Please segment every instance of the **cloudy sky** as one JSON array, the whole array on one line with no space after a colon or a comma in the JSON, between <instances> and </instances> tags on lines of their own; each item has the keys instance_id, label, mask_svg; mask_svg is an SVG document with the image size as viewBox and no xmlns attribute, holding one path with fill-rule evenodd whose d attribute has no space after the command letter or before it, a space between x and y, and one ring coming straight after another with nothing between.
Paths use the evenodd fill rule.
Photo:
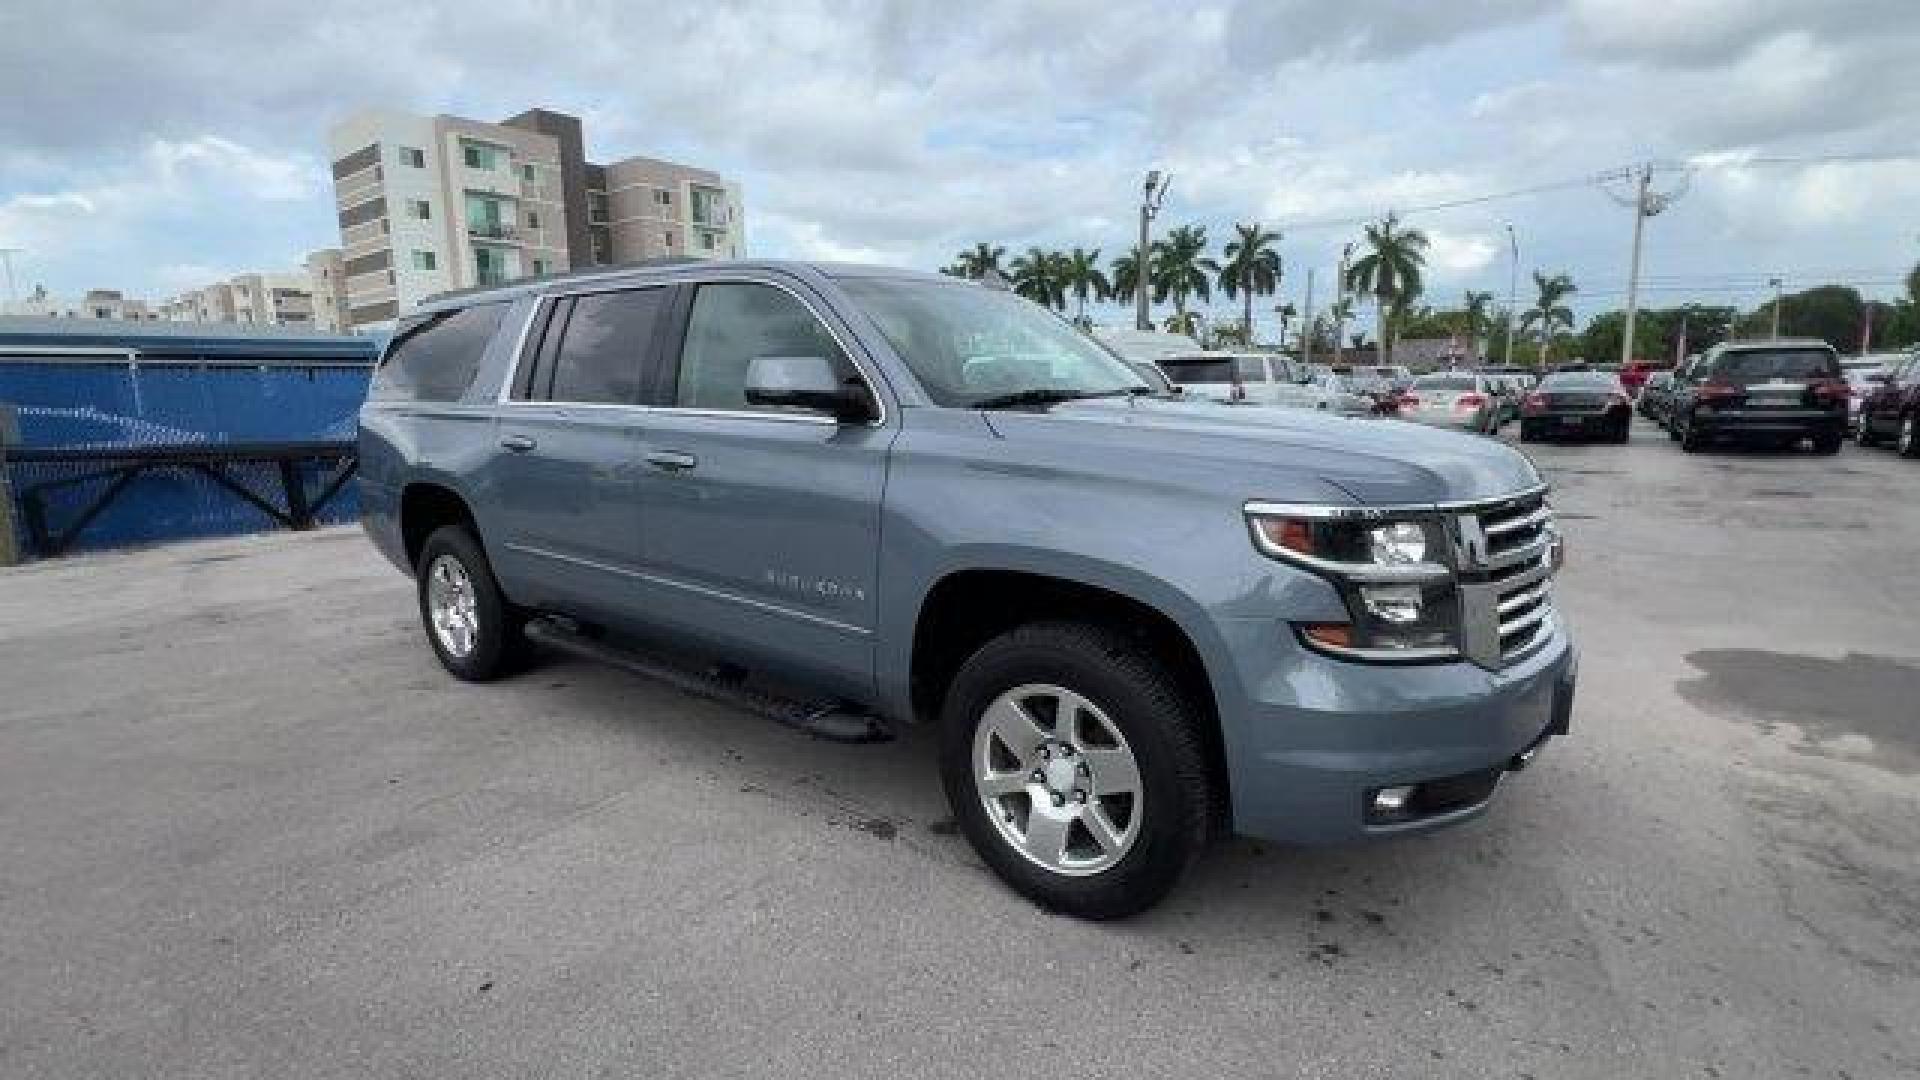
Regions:
<instances>
[{"instance_id":1,"label":"cloudy sky","mask_svg":"<svg viewBox=\"0 0 1920 1080\"><path fill-rule=\"evenodd\" d=\"M751 253L940 266L970 242L1123 250L1142 172L1156 166L1175 176L1162 224L1203 223L1218 243L1237 219L1282 230L1287 297L1298 303L1311 267L1323 300L1341 244L1357 236L1356 220L1397 207L1432 236L1430 294L1445 303L1467 288L1507 291L1506 224L1520 236L1521 268L1571 272L1585 312L1622 302L1631 216L1585 178L1640 160L1699 163L1685 194L1648 228L1649 302L1756 302L1776 272L1792 287L1839 279L1885 295L1920 255L1920 158L1857 160L1920 151L1920 10L1912 0L1311 0L746 3L277 3L197 0L196 4L10 1L0 8L0 246L17 247L16 276L66 295L100 285L154 297L246 269L292 268L308 249L337 243L324 149L328 124L364 104L497 119L538 104L582 115L592 156L659 155L717 168L744 183ZM1550 190L1434 211L1431 205L1540 187Z\"/></svg>"}]
</instances>

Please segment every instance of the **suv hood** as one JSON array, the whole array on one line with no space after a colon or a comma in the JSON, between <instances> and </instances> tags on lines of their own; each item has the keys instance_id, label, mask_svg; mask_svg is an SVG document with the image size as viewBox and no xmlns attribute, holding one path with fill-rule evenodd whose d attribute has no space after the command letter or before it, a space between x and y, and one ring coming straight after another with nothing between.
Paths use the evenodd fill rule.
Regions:
<instances>
[{"instance_id":1,"label":"suv hood","mask_svg":"<svg viewBox=\"0 0 1920 1080\"><path fill-rule=\"evenodd\" d=\"M1067 458L1095 453L1113 469L1152 475L1158 462L1207 463L1244 498L1294 499L1315 480L1346 493L1355 503L1365 505L1413 504L1498 498L1538 486L1542 481L1530 460L1511 447L1480 435L1442 430L1389 419L1333 415L1316 410L1235 405L1148 398L1102 399L1068 402L1045 412L991 411L982 414L991 428L1009 442L1056 448Z\"/></svg>"}]
</instances>

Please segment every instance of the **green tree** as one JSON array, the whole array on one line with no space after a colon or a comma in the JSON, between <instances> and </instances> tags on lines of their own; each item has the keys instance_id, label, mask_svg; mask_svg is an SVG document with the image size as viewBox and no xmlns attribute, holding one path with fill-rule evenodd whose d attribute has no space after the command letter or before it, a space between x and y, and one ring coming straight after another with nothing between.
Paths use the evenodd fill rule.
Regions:
<instances>
[{"instance_id":1,"label":"green tree","mask_svg":"<svg viewBox=\"0 0 1920 1080\"><path fill-rule=\"evenodd\" d=\"M1046 307L1059 309L1065 306L1066 292L1062 272L1062 259L1058 254L1031 246L1025 255L1015 259L1010 266L1012 287L1014 292Z\"/></svg>"},{"instance_id":2,"label":"green tree","mask_svg":"<svg viewBox=\"0 0 1920 1080\"><path fill-rule=\"evenodd\" d=\"M1243 327L1247 346L1251 345L1253 318L1253 302L1256 295L1269 296L1277 292L1283 273L1282 261L1274 245L1280 241L1280 233L1263 231L1259 224L1245 225L1236 223L1234 227L1237 236L1225 246L1225 261L1218 270L1217 281L1230 301L1238 295L1244 299Z\"/></svg>"},{"instance_id":3,"label":"green tree","mask_svg":"<svg viewBox=\"0 0 1920 1080\"><path fill-rule=\"evenodd\" d=\"M1139 279L1136 254L1130 252L1114 257L1109 266L1110 295L1117 300L1130 301L1134 299Z\"/></svg>"},{"instance_id":4,"label":"green tree","mask_svg":"<svg viewBox=\"0 0 1920 1080\"><path fill-rule=\"evenodd\" d=\"M1538 325L1541 341L1539 362L1543 366L1550 360L1552 340L1557 328L1572 329L1574 318L1572 312L1562 301L1577 290L1569 274L1563 273L1547 276L1536 270L1532 274L1537 291L1536 302L1522 315L1521 328Z\"/></svg>"},{"instance_id":5,"label":"green tree","mask_svg":"<svg viewBox=\"0 0 1920 1080\"><path fill-rule=\"evenodd\" d=\"M1096 301L1104 301L1116 291L1099 267L1100 249L1087 250L1076 247L1063 256L1060 264L1062 283L1076 301L1076 323L1086 323L1085 309L1089 296Z\"/></svg>"},{"instance_id":6,"label":"green tree","mask_svg":"<svg viewBox=\"0 0 1920 1080\"><path fill-rule=\"evenodd\" d=\"M962 276L976 280L983 278L990 269L996 273L1005 276L1005 271L1001 265L1006 249L1001 246L994 246L984 242L979 242L971 249L960 251L956 257L955 266L963 271Z\"/></svg>"},{"instance_id":7,"label":"green tree","mask_svg":"<svg viewBox=\"0 0 1920 1080\"><path fill-rule=\"evenodd\" d=\"M1177 311L1165 320L1164 327L1167 332L1190 336L1195 336L1198 325L1197 313L1184 311Z\"/></svg>"},{"instance_id":8,"label":"green tree","mask_svg":"<svg viewBox=\"0 0 1920 1080\"><path fill-rule=\"evenodd\" d=\"M1809 337L1823 339L1839 351L1850 353L1858 349L1863 313L1863 302L1856 288L1839 285L1824 285L1780 297L1780 334L1785 337ZM1773 300L1759 305L1741 320L1740 327L1743 336L1762 337L1772 334Z\"/></svg>"},{"instance_id":9,"label":"green tree","mask_svg":"<svg viewBox=\"0 0 1920 1080\"><path fill-rule=\"evenodd\" d=\"M1466 334L1476 345L1483 340L1488 340L1486 333L1489 327L1489 314L1494 298L1492 292L1468 290L1464 294L1463 312Z\"/></svg>"},{"instance_id":10,"label":"green tree","mask_svg":"<svg viewBox=\"0 0 1920 1080\"><path fill-rule=\"evenodd\" d=\"M1369 250L1349 266L1344 287L1349 291L1373 296L1376 304L1379 363L1391 363L1388 326L1392 311L1406 301L1418 296L1422 289L1422 270L1429 241L1425 234L1416 229L1401 229L1395 215L1389 213L1381 223L1366 225L1363 241Z\"/></svg>"},{"instance_id":11,"label":"green tree","mask_svg":"<svg viewBox=\"0 0 1920 1080\"><path fill-rule=\"evenodd\" d=\"M1187 298L1196 295L1203 303L1211 300L1211 284L1219 269L1217 263L1205 256L1207 241L1204 226L1180 226L1171 230L1166 239L1152 244L1149 272L1155 302L1173 299L1176 315L1183 325L1188 324Z\"/></svg>"}]
</instances>

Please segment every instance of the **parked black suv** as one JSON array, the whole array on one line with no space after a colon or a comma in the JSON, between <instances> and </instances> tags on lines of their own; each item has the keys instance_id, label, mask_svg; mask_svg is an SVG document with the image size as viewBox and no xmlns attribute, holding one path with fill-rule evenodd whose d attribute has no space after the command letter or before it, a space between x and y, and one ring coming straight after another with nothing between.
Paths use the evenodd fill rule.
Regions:
<instances>
[{"instance_id":1,"label":"parked black suv","mask_svg":"<svg viewBox=\"0 0 1920 1080\"><path fill-rule=\"evenodd\" d=\"M1817 453L1834 454L1844 440L1851 389L1843 376L1837 354L1828 343L1815 339L1726 342L1708 351L1676 377L1669 435L1693 453L1716 441L1789 445L1808 438Z\"/></svg>"}]
</instances>

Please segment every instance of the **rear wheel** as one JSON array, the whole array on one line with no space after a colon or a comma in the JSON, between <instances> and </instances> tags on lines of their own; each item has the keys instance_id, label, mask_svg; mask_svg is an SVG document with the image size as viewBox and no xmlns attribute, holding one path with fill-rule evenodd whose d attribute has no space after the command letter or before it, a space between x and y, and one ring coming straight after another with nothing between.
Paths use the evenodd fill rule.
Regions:
<instances>
[{"instance_id":1,"label":"rear wheel","mask_svg":"<svg viewBox=\"0 0 1920 1080\"><path fill-rule=\"evenodd\" d=\"M1611 440L1619 445L1629 443L1631 430L1631 417L1624 417L1611 433Z\"/></svg>"},{"instance_id":2,"label":"rear wheel","mask_svg":"<svg viewBox=\"0 0 1920 1080\"><path fill-rule=\"evenodd\" d=\"M1863 411L1855 431L1855 440L1858 445L1864 447L1872 447L1878 443L1878 439L1871 430L1868 415Z\"/></svg>"},{"instance_id":3,"label":"rear wheel","mask_svg":"<svg viewBox=\"0 0 1920 1080\"><path fill-rule=\"evenodd\" d=\"M1816 436L1812 440L1812 446L1814 453L1822 455L1832 455L1838 452L1844 439L1844 435L1840 431Z\"/></svg>"},{"instance_id":4,"label":"rear wheel","mask_svg":"<svg viewBox=\"0 0 1920 1080\"><path fill-rule=\"evenodd\" d=\"M1916 427L1916 415L1910 412L1902 420L1896 444L1897 450L1902 457L1911 458L1920 457L1920 431Z\"/></svg>"},{"instance_id":5,"label":"rear wheel","mask_svg":"<svg viewBox=\"0 0 1920 1080\"><path fill-rule=\"evenodd\" d=\"M422 549L416 569L417 593L423 624L436 655L450 673L465 681L487 681L509 672L524 651L523 618L505 601L477 539L465 526L445 526L430 535Z\"/></svg>"},{"instance_id":6,"label":"rear wheel","mask_svg":"<svg viewBox=\"0 0 1920 1080\"><path fill-rule=\"evenodd\" d=\"M1521 442L1526 443L1534 442L1539 436L1538 430L1534 426L1522 421L1520 425L1519 437Z\"/></svg>"},{"instance_id":7,"label":"rear wheel","mask_svg":"<svg viewBox=\"0 0 1920 1080\"><path fill-rule=\"evenodd\" d=\"M1088 623L1050 622L1021 626L987 643L966 662L954 679L942 708L939 758L944 787L958 823L978 854L1007 884L1043 907L1092 920L1128 916L1152 906L1169 892L1206 844L1214 787L1203 748L1201 710L1153 654L1119 632Z\"/></svg>"}]
</instances>

